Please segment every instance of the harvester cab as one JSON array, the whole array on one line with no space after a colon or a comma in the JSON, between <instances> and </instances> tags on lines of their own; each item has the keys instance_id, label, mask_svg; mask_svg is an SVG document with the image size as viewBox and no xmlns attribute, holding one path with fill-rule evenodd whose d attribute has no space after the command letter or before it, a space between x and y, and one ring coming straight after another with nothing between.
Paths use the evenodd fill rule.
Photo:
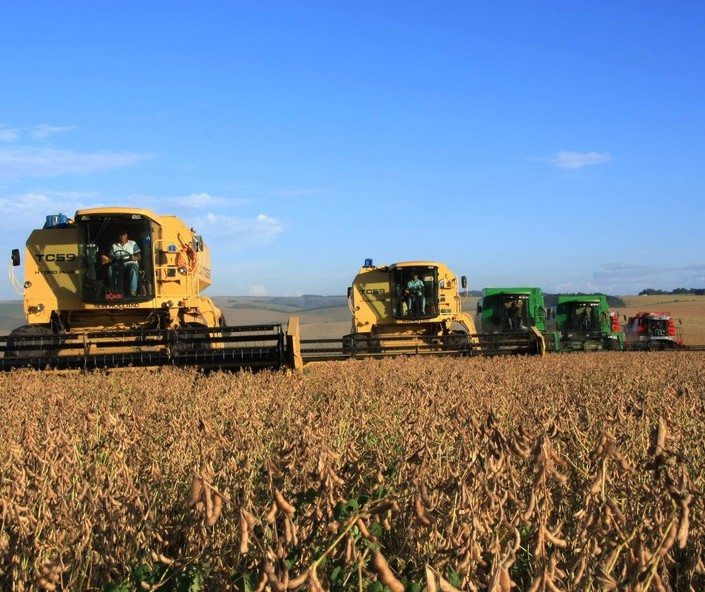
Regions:
<instances>
[{"instance_id":1,"label":"harvester cab","mask_svg":"<svg viewBox=\"0 0 705 592\"><path fill-rule=\"evenodd\" d=\"M480 320L481 330L480 340L486 345L485 349L504 350L508 353L522 353L543 355L545 349L546 311L542 292L540 288L485 288L482 297L477 304L477 315Z\"/></svg>"},{"instance_id":2,"label":"harvester cab","mask_svg":"<svg viewBox=\"0 0 705 592\"><path fill-rule=\"evenodd\" d=\"M591 350L605 349L614 350L624 350L624 335L620 327L618 315L610 311L606 296L602 294L590 295L558 295L555 316L555 330L552 348L558 351Z\"/></svg>"},{"instance_id":3,"label":"harvester cab","mask_svg":"<svg viewBox=\"0 0 705 592\"><path fill-rule=\"evenodd\" d=\"M222 311L202 292L211 285L210 251L200 235L175 216L159 216L148 210L131 208L96 208L77 211L73 219L60 214L48 216L43 227L31 232L25 247L25 282L19 283L13 271L22 262L18 248L12 252L11 281L22 297L27 323L0 340L0 350L4 352L0 365L4 369L21 366L67 368L81 368L178 364L228 368L247 367L278 367L285 363L285 339L280 325L226 327Z\"/></svg>"},{"instance_id":4,"label":"harvester cab","mask_svg":"<svg viewBox=\"0 0 705 592\"><path fill-rule=\"evenodd\" d=\"M664 349L679 349L684 347L682 336L682 329L680 325L676 325L669 312L641 312L627 319L625 334L627 349L659 350Z\"/></svg>"}]
</instances>

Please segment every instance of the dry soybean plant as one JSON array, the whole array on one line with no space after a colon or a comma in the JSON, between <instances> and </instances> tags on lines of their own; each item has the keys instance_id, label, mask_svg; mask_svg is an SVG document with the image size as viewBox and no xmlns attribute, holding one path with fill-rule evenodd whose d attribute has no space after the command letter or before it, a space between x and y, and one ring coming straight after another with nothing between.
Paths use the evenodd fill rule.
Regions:
<instances>
[{"instance_id":1,"label":"dry soybean plant","mask_svg":"<svg viewBox=\"0 0 705 592\"><path fill-rule=\"evenodd\" d=\"M298 590L439 591L705 590L705 536L702 493L705 476L705 355L696 353L646 352L625 354L603 353L486 359L397 358L314 365L301 375L282 372L201 373L185 369L56 375L17 371L0 376L4 394L0 404L0 588L10 590L235 590L250 592Z\"/></svg>"}]
</instances>

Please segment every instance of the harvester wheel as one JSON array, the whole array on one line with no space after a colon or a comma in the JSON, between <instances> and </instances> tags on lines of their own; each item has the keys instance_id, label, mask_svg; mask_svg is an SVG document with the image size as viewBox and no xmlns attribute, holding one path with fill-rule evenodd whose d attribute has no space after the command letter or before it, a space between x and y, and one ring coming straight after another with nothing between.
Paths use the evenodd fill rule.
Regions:
<instances>
[{"instance_id":1,"label":"harvester wheel","mask_svg":"<svg viewBox=\"0 0 705 592\"><path fill-rule=\"evenodd\" d=\"M43 358L48 356L53 352L54 348L50 345L48 340L53 334L51 330L47 327L36 325L24 325L15 329L8 335L7 342L7 348L5 356L9 358ZM20 349L20 346L33 346L37 349Z\"/></svg>"},{"instance_id":2,"label":"harvester wheel","mask_svg":"<svg viewBox=\"0 0 705 592\"><path fill-rule=\"evenodd\" d=\"M460 331L451 331L443 336L443 349L446 351L461 351L470 349L470 345L471 341L468 333Z\"/></svg>"},{"instance_id":3,"label":"harvester wheel","mask_svg":"<svg viewBox=\"0 0 705 592\"><path fill-rule=\"evenodd\" d=\"M620 342L616 339L609 339L608 342L608 347L605 349L608 349L612 351L621 351L622 349Z\"/></svg>"}]
</instances>

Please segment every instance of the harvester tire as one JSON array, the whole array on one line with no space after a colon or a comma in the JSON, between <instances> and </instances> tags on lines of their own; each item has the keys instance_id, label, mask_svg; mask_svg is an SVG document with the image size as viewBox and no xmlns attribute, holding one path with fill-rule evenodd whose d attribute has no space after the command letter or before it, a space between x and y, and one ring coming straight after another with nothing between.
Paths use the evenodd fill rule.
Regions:
<instances>
[{"instance_id":1,"label":"harvester tire","mask_svg":"<svg viewBox=\"0 0 705 592\"><path fill-rule=\"evenodd\" d=\"M456 351L469 350L471 342L470 337L467 333L459 331L452 331L443 337L443 350L448 351Z\"/></svg>"},{"instance_id":2,"label":"harvester tire","mask_svg":"<svg viewBox=\"0 0 705 592\"><path fill-rule=\"evenodd\" d=\"M609 349L611 351L621 351L622 349L620 342L616 339L609 339L608 341L607 339L608 345L609 346L605 349Z\"/></svg>"}]
</instances>

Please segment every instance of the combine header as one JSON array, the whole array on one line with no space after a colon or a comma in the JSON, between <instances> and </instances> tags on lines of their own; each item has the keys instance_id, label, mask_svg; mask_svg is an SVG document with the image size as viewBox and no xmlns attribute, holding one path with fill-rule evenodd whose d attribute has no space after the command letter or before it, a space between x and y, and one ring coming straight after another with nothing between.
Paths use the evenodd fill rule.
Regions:
<instances>
[{"instance_id":1,"label":"combine header","mask_svg":"<svg viewBox=\"0 0 705 592\"><path fill-rule=\"evenodd\" d=\"M201 237L175 216L159 216L148 210L127 208L96 208L77 211L73 220L61 214L48 216L43 228L32 231L25 248L25 280L21 285L13 270L21 263L20 250L13 250L10 271L11 282L24 298L24 312L28 322L0 339L0 368L4 370L21 367L68 369L110 368L124 366L186 365L207 368L276 368L296 365L297 335L287 337L279 324L227 327L221 310L201 292L211 285L210 251ZM292 323L290 329L296 333L298 324Z\"/></svg>"},{"instance_id":2,"label":"combine header","mask_svg":"<svg viewBox=\"0 0 705 592\"><path fill-rule=\"evenodd\" d=\"M610 311L606 296L601 294L591 295L562 295L558 297L557 305L555 311L555 330L552 334L553 339L549 344L549 349L555 351L580 351L599 350L603 349L620 351L624 349L624 335L620 327L618 314Z\"/></svg>"}]
</instances>

